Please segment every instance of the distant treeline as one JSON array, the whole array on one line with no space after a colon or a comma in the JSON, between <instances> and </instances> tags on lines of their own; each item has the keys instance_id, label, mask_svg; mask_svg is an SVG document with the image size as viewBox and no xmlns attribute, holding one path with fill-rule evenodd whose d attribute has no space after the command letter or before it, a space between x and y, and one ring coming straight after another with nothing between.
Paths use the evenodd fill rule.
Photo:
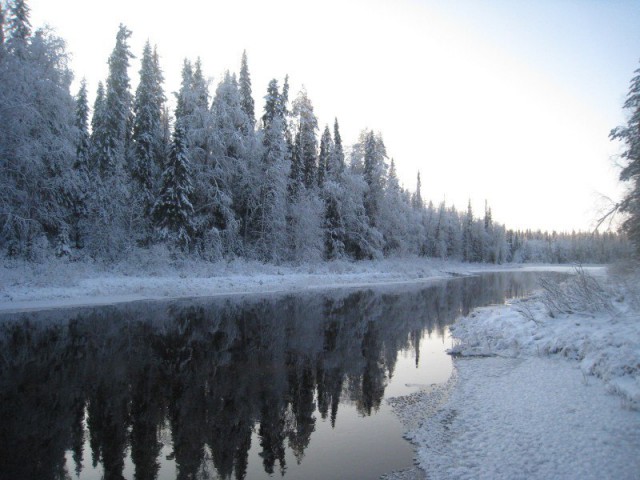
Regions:
<instances>
[{"instance_id":1,"label":"distant treeline","mask_svg":"<svg viewBox=\"0 0 640 480\"><path fill-rule=\"evenodd\" d=\"M123 24L119 27L106 81L99 83L92 110L89 106L86 81L75 97L70 92L72 77L64 41L46 28L32 32L26 1L14 0L0 14L0 250L6 255L34 260L53 255L114 261L137 249L159 244L208 260L239 257L271 262L297 262L339 258L368 259L392 255L420 255L476 262L542 261L549 262L605 262L628 252L625 240L615 234L539 234L512 232L493 221L488 205L483 216L474 216L470 206L464 213L442 203L438 206L422 201L419 173L415 193L401 187L381 135L366 129L349 149L343 145L338 120L320 129L310 100L303 89L290 103L288 78L269 81L261 112L256 111L246 53L242 57L239 75L226 73L211 94L200 60L183 62L181 87L176 94L173 116L168 109L158 51L147 42L142 53L137 90L132 93L129 70L132 53L128 44L131 33Z\"/></svg>"}]
</instances>

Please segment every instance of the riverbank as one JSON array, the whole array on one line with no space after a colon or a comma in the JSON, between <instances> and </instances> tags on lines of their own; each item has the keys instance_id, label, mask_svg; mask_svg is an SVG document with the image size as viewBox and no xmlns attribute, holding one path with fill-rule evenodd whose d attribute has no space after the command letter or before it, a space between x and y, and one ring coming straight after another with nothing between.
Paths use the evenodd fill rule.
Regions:
<instances>
[{"instance_id":1,"label":"riverbank","mask_svg":"<svg viewBox=\"0 0 640 480\"><path fill-rule=\"evenodd\" d=\"M459 275L467 275L479 272L548 269L569 271L574 267L568 266L504 265L500 266L444 261L418 257L355 262L347 261L320 262L314 264L278 266L240 260L214 263L184 259L172 259L162 255L150 255L146 257L138 257L133 261L108 265L86 262L73 262L57 259L44 263L5 260L0 267L0 312L120 303L132 301L274 292L293 292L311 289L338 288L352 288L382 285L423 282Z\"/></svg>"},{"instance_id":2,"label":"riverbank","mask_svg":"<svg viewBox=\"0 0 640 480\"><path fill-rule=\"evenodd\" d=\"M640 339L640 288L637 274L629 270L602 277L578 276L563 286L546 285L547 290L529 299L517 301L505 306L482 308L456 323L450 330L457 343L451 351L455 356L455 373L449 383L391 402L408 429L407 438L416 445L416 460L430 479L472 478L517 479L573 478L577 479L636 478L640 467Z\"/></svg>"}]
</instances>

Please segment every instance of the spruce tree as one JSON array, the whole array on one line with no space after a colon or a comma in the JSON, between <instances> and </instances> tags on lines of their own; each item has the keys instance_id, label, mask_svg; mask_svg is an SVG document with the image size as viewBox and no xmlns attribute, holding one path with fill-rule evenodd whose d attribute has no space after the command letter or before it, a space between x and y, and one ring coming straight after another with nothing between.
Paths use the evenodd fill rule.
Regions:
<instances>
[{"instance_id":1,"label":"spruce tree","mask_svg":"<svg viewBox=\"0 0 640 480\"><path fill-rule=\"evenodd\" d=\"M320 144L320 150L318 160L318 173L317 175L318 185L321 189L324 185L325 179L331 166L331 156L333 148L331 134L328 126L325 126Z\"/></svg>"},{"instance_id":2,"label":"spruce tree","mask_svg":"<svg viewBox=\"0 0 640 480\"><path fill-rule=\"evenodd\" d=\"M192 80L192 87L194 95L196 108L205 109L209 108L209 104L210 98L207 80L205 78L202 69L202 63L200 57L198 57L195 62Z\"/></svg>"},{"instance_id":3,"label":"spruce tree","mask_svg":"<svg viewBox=\"0 0 640 480\"><path fill-rule=\"evenodd\" d=\"M88 105L86 79L81 80L80 88L76 98L75 113L75 126L77 131L76 148L76 158L73 166L78 183L78 187L75 191L70 203L72 211L72 217L70 221L70 229L69 234L74 240L75 246L79 248L83 245L80 223L86 218L89 199L89 192L91 191L89 175L91 148L89 129L89 109Z\"/></svg>"},{"instance_id":4,"label":"spruce tree","mask_svg":"<svg viewBox=\"0 0 640 480\"><path fill-rule=\"evenodd\" d=\"M76 147L76 161L75 166L84 170L88 170L90 151L89 116L89 110L87 94L87 85L84 78L81 82L80 88L76 98L75 123L77 130L78 137Z\"/></svg>"},{"instance_id":5,"label":"spruce tree","mask_svg":"<svg viewBox=\"0 0 640 480\"><path fill-rule=\"evenodd\" d=\"M372 130L364 133L364 142L363 175L368 187L365 197L365 207L371 226L375 227L377 223L380 205L384 194L386 171L386 165L385 160L387 156L385 147L381 137L375 135Z\"/></svg>"},{"instance_id":6,"label":"spruce tree","mask_svg":"<svg viewBox=\"0 0 640 480\"><path fill-rule=\"evenodd\" d=\"M169 155L163 175L159 194L152 213L155 227L161 239L175 242L182 250L187 250L192 243L193 223L193 216L194 212L191 200L193 189L191 181L191 174L187 151L186 134L180 122L178 122L175 128Z\"/></svg>"},{"instance_id":7,"label":"spruce tree","mask_svg":"<svg viewBox=\"0 0 640 480\"><path fill-rule=\"evenodd\" d=\"M276 79L272 79L269 83L267 89L267 93L264 98L265 102L264 113L261 119L263 129L266 130L270 125L274 118L278 115L282 116L281 99L278 87L278 83Z\"/></svg>"},{"instance_id":8,"label":"spruce tree","mask_svg":"<svg viewBox=\"0 0 640 480\"><path fill-rule=\"evenodd\" d=\"M116 39L116 44L108 62L109 66L109 74L107 79L104 117L105 121L104 129L106 148L105 155L101 162L100 169L103 174L114 174L125 167L125 151L131 114L131 103L130 82L128 73L129 61L134 56L130 51L128 43L131 33L124 25L120 24Z\"/></svg>"},{"instance_id":9,"label":"spruce tree","mask_svg":"<svg viewBox=\"0 0 640 480\"><path fill-rule=\"evenodd\" d=\"M622 141L627 149L620 155L625 163L620 175L620 181L632 183L628 191L618 207L627 216L622 225L623 229L635 247L637 253L640 254L640 68L634 71L635 75L631 80L626 100L623 106L629 113L629 118L626 125L617 127L610 132L610 139Z\"/></svg>"},{"instance_id":10,"label":"spruce tree","mask_svg":"<svg viewBox=\"0 0 640 480\"><path fill-rule=\"evenodd\" d=\"M253 129L255 126L255 107L252 95L252 91L250 75L248 67L246 49L242 56L240 73L239 78L239 89L241 101L241 106L249 122L245 132L248 133L248 128Z\"/></svg>"},{"instance_id":11,"label":"spruce tree","mask_svg":"<svg viewBox=\"0 0 640 480\"><path fill-rule=\"evenodd\" d=\"M289 95L289 77L290 76L286 75L284 80L281 97L280 95L281 100L282 114L285 119L291 114L288 109Z\"/></svg>"},{"instance_id":12,"label":"spruce tree","mask_svg":"<svg viewBox=\"0 0 640 480\"><path fill-rule=\"evenodd\" d=\"M30 10L25 0L15 0L9 5L8 14L9 12L7 25L9 33L7 44L10 51L19 58L25 58L28 40L31 37Z\"/></svg>"},{"instance_id":13,"label":"spruce tree","mask_svg":"<svg viewBox=\"0 0 640 480\"><path fill-rule=\"evenodd\" d=\"M195 102L193 92L193 67L191 63L188 59L184 59L181 75L181 86L179 91L176 95L176 107L175 114L176 122L181 121L185 128L188 132L188 126L186 125L195 108Z\"/></svg>"},{"instance_id":14,"label":"spruce tree","mask_svg":"<svg viewBox=\"0 0 640 480\"><path fill-rule=\"evenodd\" d=\"M140 72L140 81L137 88L133 107L134 119L132 141L133 141L134 159L132 174L137 183L137 189L142 205L142 212L145 217L149 217L155 200L155 191L163 163L163 139L162 114L165 98L162 86L163 76L158 64L157 53L153 52L148 41L144 47Z\"/></svg>"},{"instance_id":15,"label":"spruce tree","mask_svg":"<svg viewBox=\"0 0 640 480\"><path fill-rule=\"evenodd\" d=\"M329 169L330 174L335 174L344 170L345 166L345 156L341 136L339 130L339 125L336 117L334 123L333 136L333 146L334 146L331 157L331 165Z\"/></svg>"},{"instance_id":16,"label":"spruce tree","mask_svg":"<svg viewBox=\"0 0 640 480\"><path fill-rule=\"evenodd\" d=\"M414 209L419 210L425 207L424 206L424 205L421 194L421 180L420 173L418 170L417 177L417 181L416 190L412 198L412 205Z\"/></svg>"},{"instance_id":17,"label":"spruce tree","mask_svg":"<svg viewBox=\"0 0 640 480\"><path fill-rule=\"evenodd\" d=\"M287 225L286 221L287 207L287 180L289 165L288 161L283 112L279 100L277 81L273 79L269 84L266 97L265 110L262 120L264 125L263 136L263 150L258 187L260 194L259 201L255 213L255 221L252 227L256 232L256 237L258 253L263 260L278 261L285 259L287 254Z\"/></svg>"},{"instance_id":18,"label":"spruce tree","mask_svg":"<svg viewBox=\"0 0 640 480\"><path fill-rule=\"evenodd\" d=\"M463 261L468 262L475 261L474 254L473 221L474 221L473 216L471 201L469 200L468 204L467 213L464 218L464 222L462 234L462 257Z\"/></svg>"},{"instance_id":19,"label":"spruce tree","mask_svg":"<svg viewBox=\"0 0 640 480\"><path fill-rule=\"evenodd\" d=\"M101 165L106 161L106 121L105 116L106 110L105 93L104 84L100 81L97 88L96 96L94 101L93 114L91 121L91 136L90 140L91 162L90 169L100 172Z\"/></svg>"},{"instance_id":20,"label":"spruce tree","mask_svg":"<svg viewBox=\"0 0 640 480\"><path fill-rule=\"evenodd\" d=\"M315 185L317 172L317 147L318 149L316 134L318 127L317 119L314 113L312 103L308 97L305 89L303 88L296 99L293 106L293 113L297 127L294 146L294 158L293 162L300 170L294 173L301 178L304 185L308 190ZM300 178L291 178L295 181L300 181Z\"/></svg>"}]
</instances>

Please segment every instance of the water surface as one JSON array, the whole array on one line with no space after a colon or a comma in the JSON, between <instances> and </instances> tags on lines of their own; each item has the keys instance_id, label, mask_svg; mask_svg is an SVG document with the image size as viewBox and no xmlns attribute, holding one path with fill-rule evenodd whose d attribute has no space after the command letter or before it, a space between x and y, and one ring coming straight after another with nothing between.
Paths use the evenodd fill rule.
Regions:
<instances>
[{"instance_id":1,"label":"water surface","mask_svg":"<svg viewBox=\"0 0 640 480\"><path fill-rule=\"evenodd\" d=\"M377 478L383 473L411 466L413 453L409 444L402 439L402 427L385 402L386 397L408 394L423 385L446 381L453 367L444 350L451 346L447 325L477 306L504 302L508 298L525 294L535 285L536 274L501 273L416 285L292 295L245 296L165 302L142 302L106 307L0 315L0 478L17 479L79 478L83 479L264 478Z\"/></svg>"}]
</instances>

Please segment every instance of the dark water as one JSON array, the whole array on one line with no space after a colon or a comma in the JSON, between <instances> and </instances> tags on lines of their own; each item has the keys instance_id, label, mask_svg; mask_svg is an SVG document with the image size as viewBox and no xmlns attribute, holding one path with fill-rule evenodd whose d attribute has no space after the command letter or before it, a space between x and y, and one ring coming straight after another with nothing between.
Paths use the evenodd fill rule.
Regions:
<instances>
[{"instance_id":1,"label":"dark water","mask_svg":"<svg viewBox=\"0 0 640 480\"><path fill-rule=\"evenodd\" d=\"M104 478L108 479L201 478L377 478L383 473L412 465L412 449L402 438L402 428L383 399L413 391L419 385L445 381L451 372L451 361L443 351L450 346L447 325L476 306L503 302L505 298L523 295L535 285L536 275L503 273L416 286L326 292L300 295L240 296L216 299L145 303L0 316L0 479Z\"/></svg>"}]
</instances>

